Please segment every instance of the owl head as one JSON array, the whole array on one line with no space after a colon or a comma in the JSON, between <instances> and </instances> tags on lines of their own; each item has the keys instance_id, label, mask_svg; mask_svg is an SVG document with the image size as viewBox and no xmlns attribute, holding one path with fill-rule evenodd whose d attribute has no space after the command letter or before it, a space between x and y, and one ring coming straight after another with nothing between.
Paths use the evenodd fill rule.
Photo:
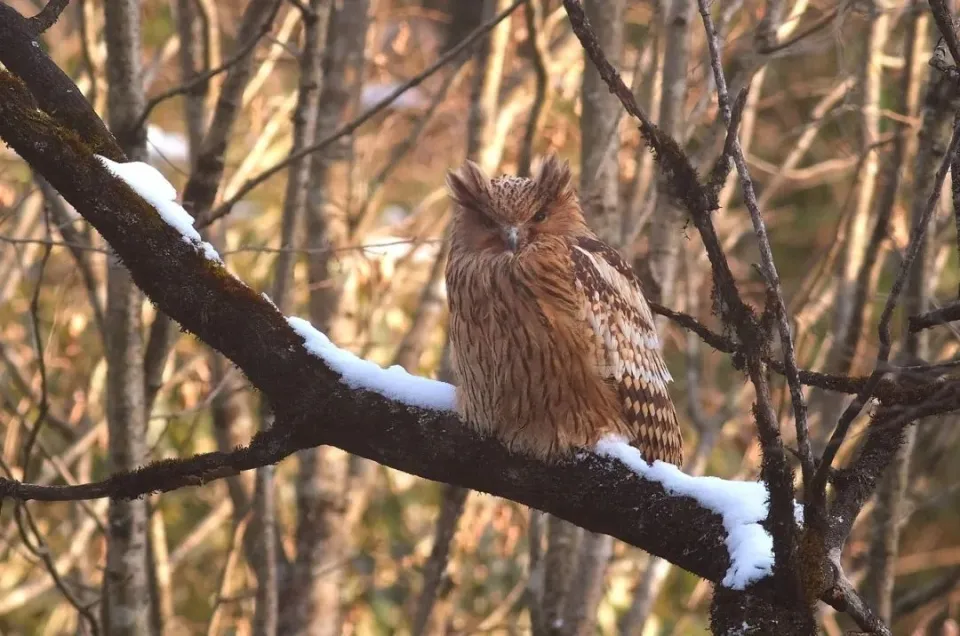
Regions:
<instances>
[{"instance_id":1,"label":"owl head","mask_svg":"<svg viewBox=\"0 0 960 636\"><path fill-rule=\"evenodd\" d=\"M449 172L446 181L450 196L455 205L454 226L455 239L465 243L472 249L500 251L518 254L550 237L579 235L588 231L573 187L569 164L553 155L549 155L542 161L533 178L527 178L504 175L491 179L486 176L478 165L468 160L458 170Z\"/></svg>"}]
</instances>

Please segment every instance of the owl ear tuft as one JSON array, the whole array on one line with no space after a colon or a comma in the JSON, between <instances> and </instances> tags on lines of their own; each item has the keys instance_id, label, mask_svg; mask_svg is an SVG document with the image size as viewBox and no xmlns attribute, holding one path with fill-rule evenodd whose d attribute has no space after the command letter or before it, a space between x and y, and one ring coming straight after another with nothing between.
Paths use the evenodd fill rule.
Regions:
<instances>
[{"instance_id":1,"label":"owl ear tuft","mask_svg":"<svg viewBox=\"0 0 960 636\"><path fill-rule=\"evenodd\" d=\"M572 195L572 176L568 162L551 153L544 158L535 177L535 181L547 200L563 199Z\"/></svg>"},{"instance_id":2,"label":"owl ear tuft","mask_svg":"<svg viewBox=\"0 0 960 636\"><path fill-rule=\"evenodd\" d=\"M447 172L446 183L451 199L462 207L478 211L482 211L488 200L488 188L489 180L480 167L468 159L458 170Z\"/></svg>"}]
</instances>

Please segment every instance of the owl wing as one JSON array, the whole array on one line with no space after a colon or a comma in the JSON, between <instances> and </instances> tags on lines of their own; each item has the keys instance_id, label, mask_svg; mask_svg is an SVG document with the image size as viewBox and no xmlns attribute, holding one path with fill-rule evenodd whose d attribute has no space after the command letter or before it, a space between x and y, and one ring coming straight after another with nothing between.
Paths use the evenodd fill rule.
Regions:
<instances>
[{"instance_id":1,"label":"owl wing","mask_svg":"<svg viewBox=\"0 0 960 636\"><path fill-rule=\"evenodd\" d=\"M648 461L659 459L678 465L682 464L682 440L678 420L667 386L672 378L661 355L660 344L650 309L634 272L617 251L596 238L584 236L570 247L576 286L582 291L584 306L582 314L593 335L598 366L601 375L616 386L624 420L634 436L632 444L640 449Z\"/></svg>"}]
</instances>

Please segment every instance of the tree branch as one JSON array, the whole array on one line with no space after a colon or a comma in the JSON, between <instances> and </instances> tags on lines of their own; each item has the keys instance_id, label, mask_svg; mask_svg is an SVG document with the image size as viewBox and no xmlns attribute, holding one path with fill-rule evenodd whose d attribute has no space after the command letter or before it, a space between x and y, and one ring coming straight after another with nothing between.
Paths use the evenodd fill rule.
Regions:
<instances>
[{"instance_id":1,"label":"tree branch","mask_svg":"<svg viewBox=\"0 0 960 636\"><path fill-rule=\"evenodd\" d=\"M38 107L57 121L74 131L91 151L117 161L125 161L125 156L104 123L98 116L71 79L55 64L39 45L29 21L7 4L0 2L0 63L29 86Z\"/></svg>"},{"instance_id":2,"label":"tree branch","mask_svg":"<svg viewBox=\"0 0 960 636\"><path fill-rule=\"evenodd\" d=\"M875 368L864 388L849 405L841 417L830 438L813 481L814 492L825 493L827 478L831 465L853 421L871 397L884 372L883 368L888 361L892 346L890 328L893 312L898 302L911 268L919 252L922 239L928 231L929 223L937 204L947 172L960 142L960 117L955 122L952 138L946 154L935 176L932 189L928 196L925 208L918 222L912 229L907 250L881 315L878 328L880 345Z\"/></svg>"},{"instance_id":3,"label":"tree branch","mask_svg":"<svg viewBox=\"0 0 960 636\"><path fill-rule=\"evenodd\" d=\"M297 160L326 148L338 140L352 133L395 101L407 91L417 86L468 48L528 0L517 0L502 12L473 31L466 39L439 58L436 62L422 72L396 88L392 92L351 121L342 126L329 136L290 154L285 158L244 183L231 198L223 202L197 224L198 229L203 228L229 213L235 205L254 189Z\"/></svg>"},{"instance_id":4,"label":"tree branch","mask_svg":"<svg viewBox=\"0 0 960 636\"><path fill-rule=\"evenodd\" d=\"M350 390L321 360L305 351L302 341L271 303L199 253L157 215L155 210L104 169L79 137L36 110L25 85L5 71L0 71L0 136L54 186L110 243L140 286L160 310L236 363L269 401L277 416L274 428L255 437L249 445L229 453L213 452L182 460L166 460L95 483L72 486L43 486L0 480L0 498L55 501L108 497L130 498L204 483L277 462L300 449L327 444L415 475L501 496L545 511L597 532L608 533L713 581L722 580L730 564L721 517L699 506L694 500L668 494L655 482L644 480L618 462L587 454L564 463L547 464L509 452L501 443L470 431L454 415L407 407L370 392Z\"/></svg>"},{"instance_id":5,"label":"tree branch","mask_svg":"<svg viewBox=\"0 0 960 636\"><path fill-rule=\"evenodd\" d=\"M937 27L947 46L953 58L954 66L960 65L960 42L956 33L953 20L948 2L945 0L929 0L929 5Z\"/></svg>"},{"instance_id":6,"label":"tree branch","mask_svg":"<svg viewBox=\"0 0 960 636\"><path fill-rule=\"evenodd\" d=\"M937 326L947 323L960 320L960 302L955 302L941 308L928 312L909 317L908 322L909 332L916 333Z\"/></svg>"},{"instance_id":7,"label":"tree branch","mask_svg":"<svg viewBox=\"0 0 960 636\"><path fill-rule=\"evenodd\" d=\"M763 453L762 478L768 485L771 500L768 521L772 528L776 566L775 575L783 584L782 588L786 596L797 596L795 567L793 505L794 500L792 472L786 458L775 415L764 360L769 350L769 339L760 327L752 310L743 302L710 215L719 205L714 191L701 183L696 171L676 141L656 127L637 104L633 94L607 59L595 34L590 27L579 0L562 0L574 32L611 92L619 98L625 109L639 121L641 136L654 153L669 192L688 213L701 236L710 261L721 314L725 323L735 328L746 358L746 367L757 397L754 412ZM771 286L778 287L775 269L771 268L772 258L767 253L764 260ZM752 185L744 166L740 170L745 193L752 193ZM752 214L762 246L765 235L761 221ZM721 108L730 114L725 85L721 97ZM788 369L788 376L796 375L795 364L791 374ZM798 416L803 410L797 406Z\"/></svg>"},{"instance_id":8,"label":"tree branch","mask_svg":"<svg viewBox=\"0 0 960 636\"><path fill-rule=\"evenodd\" d=\"M50 0L38 14L28 20L31 31L34 35L40 35L56 23L62 12L69 3L70 0Z\"/></svg>"},{"instance_id":9,"label":"tree branch","mask_svg":"<svg viewBox=\"0 0 960 636\"><path fill-rule=\"evenodd\" d=\"M251 54L258 44L271 31L273 20L266 20L260 27L258 31L227 60L217 67L195 75L185 82L149 99L133 128L138 129L144 126L153 110L164 101L178 95L185 94L202 85L212 78L227 71L244 60L247 56Z\"/></svg>"}]
</instances>

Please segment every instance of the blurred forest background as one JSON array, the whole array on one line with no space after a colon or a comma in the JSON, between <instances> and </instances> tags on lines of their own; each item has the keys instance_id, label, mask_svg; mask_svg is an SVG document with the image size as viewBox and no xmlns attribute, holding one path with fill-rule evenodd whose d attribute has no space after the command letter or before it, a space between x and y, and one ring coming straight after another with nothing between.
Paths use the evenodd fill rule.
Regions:
<instances>
[{"instance_id":1,"label":"blurred forest background","mask_svg":"<svg viewBox=\"0 0 960 636\"><path fill-rule=\"evenodd\" d=\"M445 172L471 157L491 173L528 174L537 157L551 150L570 160L597 228L635 262L654 297L713 326L708 264L698 237L659 188L655 167L634 126L590 68L558 0L74 0L40 40L129 149L157 167L174 183L232 271L292 314L307 317L340 345L381 364L399 364L418 374L445 377L444 233L450 210L444 187ZM0 519L0 629L5 634L89 634L94 620L102 633L527 634L541 605L545 520L519 504L422 480L328 448L317 448L268 470L109 508L107 501L3 506ZM732 93L750 85L740 136L754 178L795 326L800 367L844 374L869 372L876 357L876 319L919 206L925 201L960 103L957 81L936 68L938 37L926 3L910 0L722 0L713 5ZM0 150L0 458L6 475L39 483L77 483L103 478L112 470L242 444L270 419L238 370L172 325L135 291L97 233L11 150ZM960 464L949 459L960 443L960 427L953 417L920 422L854 531L844 568L899 634L958 634L960 591ZM680 0L586 0L590 21L640 102L706 172L719 154L724 136L697 3ZM579 543L569 634L693 634L706 632L710 584L618 542L588 534ZM727 356L663 321L674 396L685 432L688 472L751 480L760 473L749 389ZM909 313L955 299L960 280L949 179L926 251L904 297ZM716 222L745 296L762 306L764 288L734 172L723 191ZM907 337L898 317L895 359L903 365L957 358L960 335L954 326ZM842 396L812 389L809 393L812 441L819 453L844 404ZM789 393L780 378L773 385L789 437ZM824 609L823 633L838 636L847 625ZM149 617L146 631L123 625L125 611ZM7 2L29 17L45 3L16 0ZM257 611L279 598L279 615Z\"/></svg>"}]
</instances>

